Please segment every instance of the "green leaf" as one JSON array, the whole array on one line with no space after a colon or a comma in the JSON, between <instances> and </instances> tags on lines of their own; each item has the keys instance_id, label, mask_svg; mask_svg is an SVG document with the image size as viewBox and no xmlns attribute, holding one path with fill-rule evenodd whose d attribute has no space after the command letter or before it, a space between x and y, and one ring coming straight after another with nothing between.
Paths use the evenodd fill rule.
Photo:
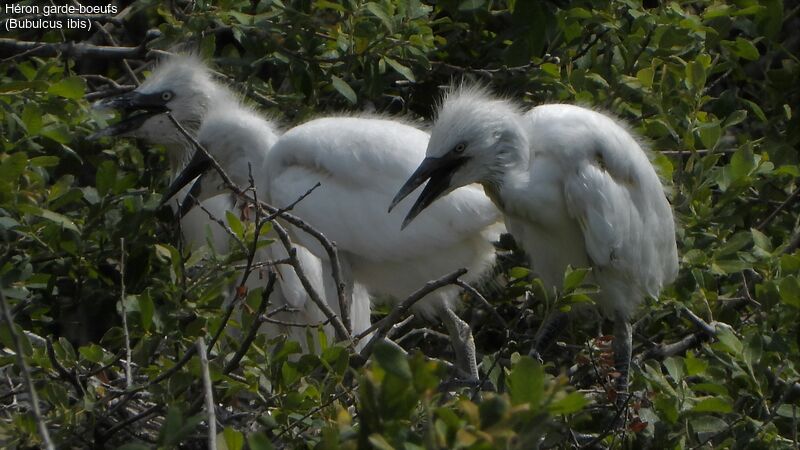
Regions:
<instances>
[{"instance_id":1,"label":"green leaf","mask_svg":"<svg viewBox=\"0 0 800 450\"><path fill-rule=\"evenodd\" d=\"M723 127L726 128L736 125L743 122L747 116L747 110L737 110L732 113L728 115L723 124Z\"/></svg>"},{"instance_id":2,"label":"green leaf","mask_svg":"<svg viewBox=\"0 0 800 450\"><path fill-rule=\"evenodd\" d=\"M244 239L244 227L240 219L234 213L230 211L226 211L226 220L229 226L236 236L240 239Z\"/></svg>"},{"instance_id":3,"label":"green leaf","mask_svg":"<svg viewBox=\"0 0 800 450\"><path fill-rule=\"evenodd\" d=\"M222 442L227 450L241 450L244 445L244 437L242 433L236 430L231 427L225 427L222 433L217 435L217 439L218 447L221 448L223 447L219 445L220 441L220 437L222 437Z\"/></svg>"},{"instance_id":4,"label":"green leaf","mask_svg":"<svg viewBox=\"0 0 800 450\"><path fill-rule=\"evenodd\" d=\"M720 397L707 397L698 402L692 409L693 412L704 412L727 413L732 412L732 406L730 400Z\"/></svg>"},{"instance_id":5,"label":"green leaf","mask_svg":"<svg viewBox=\"0 0 800 450\"><path fill-rule=\"evenodd\" d=\"M98 192L102 197L113 192L114 185L116 184L117 174L117 165L112 161L103 161L99 166L97 170L95 184Z\"/></svg>"},{"instance_id":6,"label":"green leaf","mask_svg":"<svg viewBox=\"0 0 800 450\"><path fill-rule=\"evenodd\" d=\"M651 68L643 68L637 72L636 77L644 87L652 87L654 76L654 70Z\"/></svg>"},{"instance_id":7,"label":"green leaf","mask_svg":"<svg viewBox=\"0 0 800 450\"><path fill-rule=\"evenodd\" d=\"M72 220L61 214L45 209L40 209L37 211L37 215L60 225L64 228L72 231L79 232L79 230Z\"/></svg>"},{"instance_id":8,"label":"green leaf","mask_svg":"<svg viewBox=\"0 0 800 450\"><path fill-rule=\"evenodd\" d=\"M754 102L740 97L740 101L747 105L756 116L760 120L765 123L769 122L766 117L766 116L760 106Z\"/></svg>"},{"instance_id":9,"label":"green leaf","mask_svg":"<svg viewBox=\"0 0 800 450\"><path fill-rule=\"evenodd\" d=\"M57 166L60 161L60 158L56 156L39 156L30 159L30 165L37 167L53 167Z\"/></svg>"},{"instance_id":10,"label":"green leaf","mask_svg":"<svg viewBox=\"0 0 800 450\"><path fill-rule=\"evenodd\" d=\"M691 376L703 374L707 370L708 366L708 362L704 360L695 357L694 353L688 350L686 357L684 361L686 367L687 375Z\"/></svg>"},{"instance_id":11,"label":"green leaf","mask_svg":"<svg viewBox=\"0 0 800 450\"><path fill-rule=\"evenodd\" d=\"M544 368L539 362L527 356L523 356L513 367L508 378L510 396L513 404L530 403L532 408L538 407L544 394Z\"/></svg>"},{"instance_id":12,"label":"green leaf","mask_svg":"<svg viewBox=\"0 0 800 450\"><path fill-rule=\"evenodd\" d=\"M256 432L248 435L247 440L250 450L273 450L274 448L270 441L265 434L260 432Z\"/></svg>"},{"instance_id":13,"label":"green leaf","mask_svg":"<svg viewBox=\"0 0 800 450\"><path fill-rule=\"evenodd\" d=\"M9 155L0 161L0 181L9 181L14 182L25 170L28 161L27 154L23 152L17 152Z\"/></svg>"},{"instance_id":14,"label":"green leaf","mask_svg":"<svg viewBox=\"0 0 800 450\"><path fill-rule=\"evenodd\" d=\"M795 276L787 276L780 281L779 290L781 301L786 304L800 309L800 283Z\"/></svg>"},{"instance_id":15,"label":"green leaf","mask_svg":"<svg viewBox=\"0 0 800 450\"><path fill-rule=\"evenodd\" d=\"M372 2L366 4L366 8L381 21L389 32L392 33L394 28L392 19L382 5Z\"/></svg>"},{"instance_id":16,"label":"green leaf","mask_svg":"<svg viewBox=\"0 0 800 450\"><path fill-rule=\"evenodd\" d=\"M691 426L696 433L718 433L729 428L729 425L723 420L714 416L704 415L690 421Z\"/></svg>"},{"instance_id":17,"label":"green leaf","mask_svg":"<svg viewBox=\"0 0 800 450\"><path fill-rule=\"evenodd\" d=\"M589 268L581 268L573 269L569 266L564 277L563 288L563 292L568 292L573 290L577 287L582 283L586 276L592 270Z\"/></svg>"},{"instance_id":18,"label":"green leaf","mask_svg":"<svg viewBox=\"0 0 800 450\"><path fill-rule=\"evenodd\" d=\"M81 347L79 349L79 354L85 359L91 362L99 364L103 362L103 358L104 354L102 347L96 344L92 344L87 346Z\"/></svg>"},{"instance_id":19,"label":"green leaf","mask_svg":"<svg viewBox=\"0 0 800 450\"><path fill-rule=\"evenodd\" d=\"M673 381L677 384L683 379L684 375L684 365L682 359L677 357L669 357L663 363Z\"/></svg>"},{"instance_id":20,"label":"green leaf","mask_svg":"<svg viewBox=\"0 0 800 450\"><path fill-rule=\"evenodd\" d=\"M41 131L43 122L42 117L42 113L37 104L33 103L28 103L22 111L21 119L30 135L37 135Z\"/></svg>"},{"instance_id":21,"label":"green leaf","mask_svg":"<svg viewBox=\"0 0 800 450\"><path fill-rule=\"evenodd\" d=\"M750 41L742 38L737 36L733 50L736 55L744 59L754 61L759 59L760 55L757 49L754 44Z\"/></svg>"},{"instance_id":22,"label":"green leaf","mask_svg":"<svg viewBox=\"0 0 800 450\"><path fill-rule=\"evenodd\" d=\"M375 345L374 355L375 359L382 368L388 373L396 376L401 379L410 381L412 377L411 369L404 353L397 347L382 341Z\"/></svg>"},{"instance_id":23,"label":"green leaf","mask_svg":"<svg viewBox=\"0 0 800 450\"><path fill-rule=\"evenodd\" d=\"M735 334L727 327L723 326L720 326L716 328L717 334L717 338L722 345L725 350L735 355L740 355L743 350L743 344Z\"/></svg>"},{"instance_id":24,"label":"green leaf","mask_svg":"<svg viewBox=\"0 0 800 450\"><path fill-rule=\"evenodd\" d=\"M50 86L48 93L62 97L75 100L83 98L85 91L85 81L80 76L73 76L64 79Z\"/></svg>"},{"instance_id":25,"label":"green leaf","mask_svg":"<svg viewBox=\"0 0 800 450\"><path fill-rule=\"evenodd\" d=\"M351 103L356 105L357 97L355 91L343 80L335 75L331 75L331 81L334 88L344 97Z\"/></svg>"},{"instance_id":26,"label":"green leaf","mask_svg":"<svg viewBox=\"0 0 800 450\"><path fill-rule=\"evenodd\" d=\"M751 146L743 146L735 152L731 159L730 165L731 169L731 174L734 180L742 179L749 175L757 166Z\"/></svg>"},{"instance_id":27,"label":"green leaf","mask_svg":"<svg viewBox=\"0 0 800 450\"><path fill-rule=\"evenodd\" d=\"M685 68L685 83L688 88L696 90L701 90L705 86L706 78L706 72L701 62L697 61L692 61L687 64Z\"/></svg>"},{"instance_id":28,"label":"green leaf","mask_svg":"<svg viewBox=\"0 0 800 450\"><path fill-rule=\"evenodd\" d=\"M558 415L565 415L575 413L580 411L588 404L588 400L579 392L571 392L562 398L550 404L548 408L551 414Z\"/></svg>"},{"instance_id":29,"label":"green leaf","mask_svg":"<svg viewBox=\"0 0 800 450\"><path fill-rule=\"evenodd\" d=\"M387 56L382 58L397 72L403 76L403 77L412 82L415 82L415 78L413 72L407 67L403 65L397 61Z\"/></svg>"},{"instance_id":30,"label":"green leaf","mask_svg":"<svg viewBox=\"0 0 800 450\"><path fill-rule=\"evenodd\" d=\"M702 143L706 149L714 149L721 136L722 132L719 122L715 122L709 123L705 123L698 127L699 136Z\"/></svg>"},{"instance_id":31,"label":"green leaf","mask_svg":"<svg viewBox=\"0 0 800 450\"><path fill-rule=\"evenodd\" d=\"M143 294L138 296L138 305L141 318L142 327L145 331L149 331L153 321L153 317L155 309L153 301L149 293L149 291L145 291Z\"/></svg>"}]
</instances>

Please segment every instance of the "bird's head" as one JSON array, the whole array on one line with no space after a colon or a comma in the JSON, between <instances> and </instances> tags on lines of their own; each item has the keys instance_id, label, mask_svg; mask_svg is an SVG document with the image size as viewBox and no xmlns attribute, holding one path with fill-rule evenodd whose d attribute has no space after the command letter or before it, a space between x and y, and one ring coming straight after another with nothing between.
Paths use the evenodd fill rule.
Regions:
<instances>
[{"instance_id":1,"label":"bird's head","mask_svg":"<svg viewBox=\"0 0 800 450\"><path fill-rule=\"evenodd\" d=\"M196 132L211 102L217 97L227 95L226 89L213 81L209 70L197 57L181 55L171 57L159 65L140 87L134 90L121 95L100 100L93 105L97 109L112 109L121 112L122 120L91 135L92 139L107 136L125 136L143 139L152 144L170 145L184 143L183 137L166 114L168 112L190 132Z\"/></svg>"},{"instance_id":2,"label":"bird's head","mask_svg":"<svg viewBox=\"0 0 800 450\"><path fill-rule=\"evenodd\" d=\"M424 160L399 191L390 206L390 210L418 187L427 181L426 186L408 213L403 223L403 229L423 210L440 197L460 187L474 183L481 183L485 185L500 185L507 168L518 160L522 150L527 151L527 140L522 123L522 115L513 103L491 96L487 89L479 86L461 85L450 90L445 96L438 110Z\"/></svg>"}]
</instances>

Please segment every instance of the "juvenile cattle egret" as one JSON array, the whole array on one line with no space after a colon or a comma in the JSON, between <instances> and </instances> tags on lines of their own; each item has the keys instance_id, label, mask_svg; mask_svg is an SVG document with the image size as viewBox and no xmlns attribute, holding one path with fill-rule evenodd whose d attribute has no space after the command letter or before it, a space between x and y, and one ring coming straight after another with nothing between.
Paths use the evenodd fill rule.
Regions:
<instances>
[{"instance_id":1,"label":"juvenile cattle egret","mask_svg":"<svg viewBox=\"0 0 800 450\"><path fill-rule=\"evenodd\" d=\"M625 391L631 355L631 315L645 296L657 296L661 288L675 279L678 268L673 215L656 172L639 144L619 122L604 114L578 106L555 104L536 107L525 113L509 101L494 98L483 88L461 87L453 90L446 96L438 112L425 158L399 191L391 205L395 205L427 180L427 184L403 223L405 227L424 209L456 187L480 182L504 214L509 232L518 240L530 259L533 271L550 287L560 288L566 267L592 267L592 279L601 289L596 299L601 309L615 321L614 361L620 374L617 385ZM535 353L542 350L553 331L553 320L546 320L534 344Z\"/></svg>"},{"instance_id":2,"label":"juvenile cattle egret","mask_svg":"<svg viewBox=\"0 0 800 450\"><path fill-rule=\"evenodd\" d=\"M393 187L409 176L424 153L429 138L427 134L413 127L394 121L370 118L337 117L314 120L289 130L270 149L262 172L256 174L268 187L262 190L274 205L290 204L318 182L321 186L295 206L292 212L320 231L337 245L342 263L357 285L363 285L369 293L401 300L428 281L463 267L468 269L467 281L480 277L494 262L494 249L490 242L497 238L501 229L499 213L478 186L468 186L458 190L431 209L431 213L402 234L399 228L402 212L387 216L385 208L393 193ZM199 134L201 142L231 176L239 172L231 163L260 146L251 121L259 121L258 116L246 120L242 114L216 113L205 120ZM466 377L476 381L478 376L474 345L469 327L453 311L458 291L454 286L433 292L416 304L414 310L424 317L438 316L444 323L453 340L458 366ZM303 233L296 233L295 239L324 260L325 254L318 242ZM217 172L209 172L203 178L204 183L219 183ZM199 174L199 170L183 175L187 180ZM207 168L200 162L189 167ZM399 208L407 211L410 201Z\"/></svg>"},{"instance_id":3,"label":"juvenile cattle egret","mask_svg":"<svg viewBox=\"0 0 800 450\"><path fill-rule=\"evenodd\" d=\"M199 59L189 56L173 56L160 64L138 89L125 94L99 101L95 107L121 110L124 119L96 133L93 138L105 136L122 136L138 138L152 144L165 146L171 174L174 180L189 163L194 151L193 145L176 127L165 113L169 112L190 134L196 135L202 122L209 113L222 111L235 112L243 109L231 91L213 79L209 70ZM180 212L181 231L187 247L196 249L208 243L217 252L226 254L229 250L230 238L226 231L209 217L209 213L216 218L224 220L226 211L237 212L236 197L215 186L206 186L206 192L193 192L203 206ZM277 267L280 276L276 291L271 298L271 304L275 307L287 306L294 310L280 313L272 317L285 325L268 324L261 330L269 335L286 334L306 347L305 329L284 324L289 322L313 325L325 322L327 318L313 305L307 304L307 294L293 270L285 267ZM321 261L306 249L298 247L297 256L312 285L334 306L336 289L325 273ZM258 124L259 145L267 148L253 152L254 171L263 161L263 153L277 140L277 133L271 125L262 120ZM256 260L279 259L286 256L282 249L275 245L259 251ZM369 311L358 311L359 320L364 328L369 327ZM264 281L253 275L248 280L247 285L250 289L264 285ZM183 203L190 188L188 184L176 197ZM237 169L248 170L246 161L238 161ZM328 327L326 331L333 337L333 331ZM193 187L202 189L202 183Z\"/></svg>"}]
</instances>

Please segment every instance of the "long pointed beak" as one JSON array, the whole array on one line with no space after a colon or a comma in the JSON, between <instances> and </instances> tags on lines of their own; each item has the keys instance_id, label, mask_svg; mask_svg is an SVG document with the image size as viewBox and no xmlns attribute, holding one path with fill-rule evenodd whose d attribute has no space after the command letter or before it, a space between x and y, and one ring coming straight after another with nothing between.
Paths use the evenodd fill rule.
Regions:
<instances>
[{"instance_id":1,"label":"long pointed beak","mask_svg":"<svg viewBox=\"0 0 800 450\"><path fill-rule=\"evenodd\" d=\"M424 159L420 165L400 189L394 198L389 208L389 213L400 202L422 184L428 181L425 187L407 214L401 226L402 231L420 213L442 195L449 190L452 176L458 167L462 165L468 159L463 157L453 157L448 155L438 158L428 157Z\"/></svg>"},{"instance_id":2,"label":"long pointed beak","mask_svg":"<svg viewBox=\"0 0 800 450\"><path fill-rule=\"evenodd\" d=\"M153 116L167 111L167 109L157 94L143 94L137 91L132 91L124 94L100 100L96 102L92 105L93 109L102 110L116 110L122 112L123 118L119 123L111 125L92 134L87 139L92 140L96 140L102 137L119 136L134 131L142 126L146 120Z\"/></svg>"},{"instance_id":3,"label":"long pointed beak","mask_svg":"<svg viewBox=\"0 0 800 450\"><path fill-rule=\"evenodd\" d=\"M171 184L162 198L160 206L165 204L182 189L193 180L204 173L212 167L211 161L205 153L201 151L196 151L191 161L175 179Z\"/></svg>"}]
</instances>

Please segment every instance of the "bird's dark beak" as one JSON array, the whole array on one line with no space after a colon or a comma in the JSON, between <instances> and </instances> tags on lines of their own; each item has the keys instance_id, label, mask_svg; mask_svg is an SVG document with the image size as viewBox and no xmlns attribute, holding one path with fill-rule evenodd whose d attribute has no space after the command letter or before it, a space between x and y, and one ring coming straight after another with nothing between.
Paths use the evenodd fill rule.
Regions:
<instances>
[{"instance_id":1,"label":"bird's dark beak","mask_svg":"<svg viewBox=\"0 0 800 450\"><path fill-rule=\"evenodd\" d=\"M100 100L93 104L93 109L104 110L116 110L121 112L123 118L120 122L98 131L88 137L89 140L95 140L102 137L113 136L121 136L136 130L142 126L147 119L155 115L163 113L168 110L159 93L143 94L137 91L132 91L121 95Z\"/></svg>"},{"instance_id":2,"label":"bird's dark beak","mask_svg":"<svg viewBox=\"0 0 800 450\"><path fill-rule=\"evenodd\" d=\"M458 168L466 162L468 158L450 153L438 158L430 157L425 158L420 165L400 189L393 200L389 208L389 213L401 201L427 180L426 186L407 214L400 229L403 229L422 211L448 190L452 176Z\"/></svg>"},{"instance_id":3,"label":"bird's dark beak","mask_svg":"<svg viewBox=\"0 0 800 450\"><path fill-rule=\"evenodd\" d=\"M212 167L211 160L204 152L197 150L192 159L179 175L173 181L162 198L160 207L164 205L184 187L196 178L204 173ZM193 186L193 190L198 186ZM185 209L182 205L181 209ZM181 214L185 213L181 210Z\"/></svg>"}]
</instances>

